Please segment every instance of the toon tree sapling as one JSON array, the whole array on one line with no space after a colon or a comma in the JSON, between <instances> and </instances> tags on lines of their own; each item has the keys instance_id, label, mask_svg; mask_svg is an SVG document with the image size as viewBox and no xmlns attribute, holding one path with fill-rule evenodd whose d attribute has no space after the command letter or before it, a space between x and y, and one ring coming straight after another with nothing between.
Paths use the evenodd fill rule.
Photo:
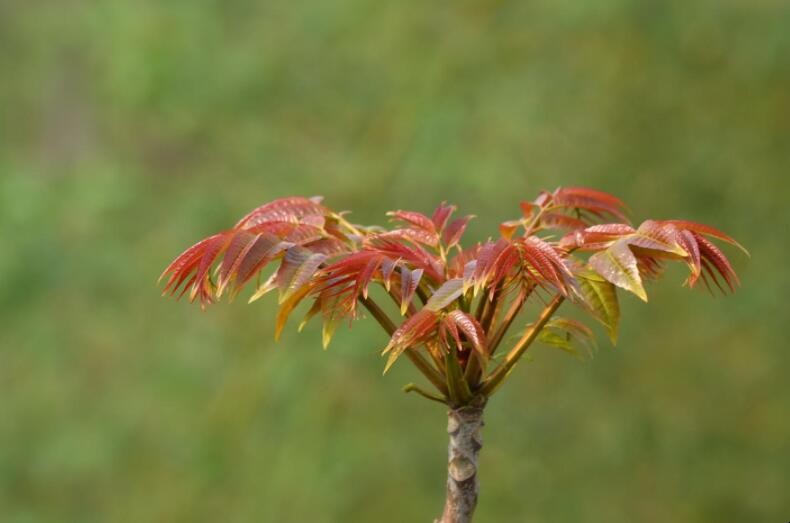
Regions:
<instances>
[{"instance_id":1,"label":"toon tree sapling","mask_svg":"<svg viewBox=\"0 0 790 523\"><path fill-rule=\"evenodd\" d=\"M618 287L647 301L643 281L658 277L666 260L677 260L689 267L688 287L701 283L732 291L739 282L731 264L710 238L741 247L734 239L710 226L683 220L648 220L635 227L629 224L622 201L608 194L585 188L569 187L541 193L534 201L521 203L521 218L501 223L498 238L463 246L461 241L471 216L453 217L456 207L442 202L431 216L404 210L389 212L393 228L352 224L344 214L323 206L321 198L290 197L273 201L250 212L232 228L206 238L183 252L164 270L165 294L187 295L203 307L224 295L235 296L250 281L257 280L250 302L276 289L280 299L274 334L278 338L290 314L302 300L312 302L300 327L317 315L323 320L323 346L327 347L340 321L358 319L365 309L387 333L384 372L404 356L428 382L424 385L408 384L403 389L448 406L449 455L446 499L440 523L470 522L478 497L478 458L483 410L488 400L507 379L516 364L536 340L571 351L575 342L589 342L592 331L580 322L554 315L565 300L580 307L604 325L614 344L619 322ZM542 311L531 322L518 319L523 307L530 299L543 305ZM369 291L373 285L382 287L378 294L394 301L401 316L387 312ZM516 342L501 350L506 333L513 326L524 331ZM268 277L261 274L272 263L279 264Z\"/></svg>"}]
</instances>

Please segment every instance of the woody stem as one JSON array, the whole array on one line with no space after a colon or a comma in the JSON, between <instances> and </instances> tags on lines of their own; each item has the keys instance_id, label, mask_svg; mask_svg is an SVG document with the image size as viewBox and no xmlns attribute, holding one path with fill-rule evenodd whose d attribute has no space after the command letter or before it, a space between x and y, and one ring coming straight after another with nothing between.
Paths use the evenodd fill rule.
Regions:
<instances>
[{"instance_id":1,"label":"woody stem","mask_svg":"<svg viewBox=\"0 0 790 523\"><path fill-rule=\"evenodd\" d=\"M415 350L411 350L407 349L404 353L423 375L443 394L447 395L447 389L443 379L437 370L420 354ZM369 297L364 297L360 296L359 300L390 336L395 332L396 327L383 310Z\"/></svg>"}]
</instances>

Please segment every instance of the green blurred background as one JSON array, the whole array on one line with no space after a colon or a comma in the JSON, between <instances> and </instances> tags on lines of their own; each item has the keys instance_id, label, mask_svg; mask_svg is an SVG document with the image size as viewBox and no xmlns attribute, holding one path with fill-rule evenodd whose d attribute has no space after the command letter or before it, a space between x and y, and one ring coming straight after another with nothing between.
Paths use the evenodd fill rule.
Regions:
<instances>
[{"instance_id":1,"label":"green blurred background","mask_svg":"<svg viewBox=\"0 0 790 523\"><path fill-rule=\"evenodd\" d=\"M573 184L610 190L630 203L635 219L679 217L712 223L739 238L752 252L751 260L728 248L744 286L733 299L682 289L683 270L650 287L650 305L626 297L620 345L612 350L604 338L596 358L582 362L539 348L488 407L479 522L786 522L790 516L790 399L787 324L790 139L790 6L783 0L365 2L360 0L252 2L208 0L2 0L0 9L0 522L429 522L443 504L446 435L444 410L398 389L417 377L404 363L382 378L384 335L367 320L339 333L329 351L322 352L316 325L297 336L294 321L277 347L272 343L273 302L222 304L201 313L198 307L160 298L154 280L172 257L194 241L223 228L260 203L280 196L323 194L331 207L352 210L358 222L382 222L389 208L429 211L444 198L477 215L468 237L482 240L540 189Z\"/></svg>"}]
</instances>

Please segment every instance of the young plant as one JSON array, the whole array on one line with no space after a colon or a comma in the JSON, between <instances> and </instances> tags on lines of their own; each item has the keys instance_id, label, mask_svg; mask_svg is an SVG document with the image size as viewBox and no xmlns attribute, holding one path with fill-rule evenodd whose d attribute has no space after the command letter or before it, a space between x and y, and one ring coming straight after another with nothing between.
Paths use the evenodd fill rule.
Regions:
<instances>
[{"instance_id":1,"label":"young plant","mask_svg":"<svg viewBox=\"0 0 790 523\"><path fill-rule=\"evenodd\" d=\"M384 372L404 356L428 382L424 385L408 384L403 389L448 406L449 455L446 500L440 523L470 522L478 499L478 454L482 445L480 434L484 407L535 340L572 351L574 341L588 342L592 333L584 324L554 315L564 301L580 307L604 326L615 344L619 320L618 287L648 301L643 282L658 277L666 261L678 260L690 269L686 284L692 288L701 281L708 288L732 291L739 282L731 264L710 238L744 249L731 237L710 226L682 220L643 221L637 228L628 224L623 203L612 195L575 186L542 193L534 201L521 203L521 218L500 224L499 237L463 247L461 241L471 216L453 217L456 207L443 203L430 215L400 210L387 213L394 224L392 228L351 224L344 215L323 205L320 198L292 197L273 201L250 212L232 228L206 238L183 252L164 270L165 294L187 295L204 307L225 294L234 297L253 279L257 280L250 302L276 289L279 303L274 335L277 340L293 309L304 300L312 302L299 328L316 315L323 319L323 346L327 347L340 321L358 319L365 309L387 333ZM527 301L540 302L543 311L529 324L518 318ZM373 285L381 288L378 294L394 301L400 315L387 313L371 292ZM507 332L515 324L524 331L516 342L502 349ZM268 276L262 276L265 268L278 263Z\"/></svg>"}]
</instances>

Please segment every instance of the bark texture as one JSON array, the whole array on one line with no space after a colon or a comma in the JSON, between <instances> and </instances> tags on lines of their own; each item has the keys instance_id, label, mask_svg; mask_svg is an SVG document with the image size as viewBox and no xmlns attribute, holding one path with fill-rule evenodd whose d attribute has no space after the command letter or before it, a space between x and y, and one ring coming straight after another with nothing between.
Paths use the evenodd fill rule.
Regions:
<instances>
[{"instance_id":1,"label":"bark texture","mask_svg":"<svg viewBox=\"0 0 790 523\"><path fill-rule=\"evenodd\" d=\"M445 507L442 516L434 523L467 523L472 521L472 516L477 503L479 486L477 475L478 463L478 453L482 447L481 430L483 423L483 407L466 406L448 411L448 425L447 429L449 436L448 461L448 475Z\"/></svg>"}]
</instances>

